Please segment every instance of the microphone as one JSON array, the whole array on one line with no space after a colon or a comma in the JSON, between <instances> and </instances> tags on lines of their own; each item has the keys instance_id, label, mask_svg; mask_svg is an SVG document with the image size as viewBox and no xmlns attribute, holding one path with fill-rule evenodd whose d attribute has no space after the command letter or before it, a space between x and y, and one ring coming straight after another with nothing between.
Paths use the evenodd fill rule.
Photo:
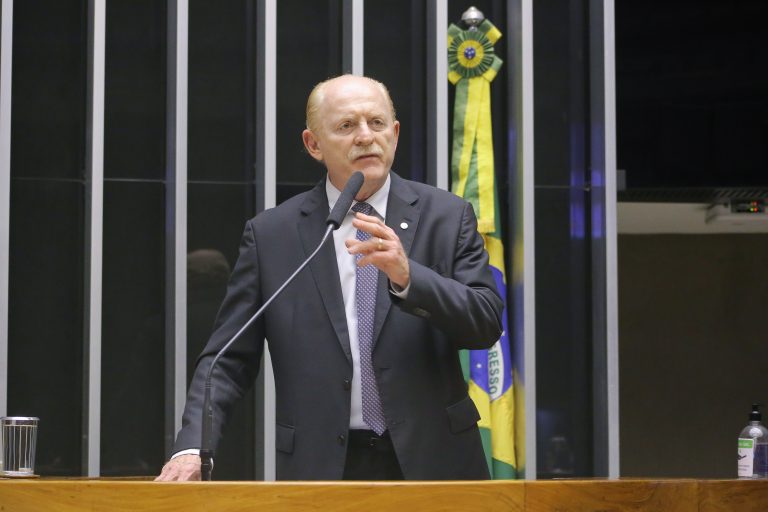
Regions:
<instances>
[{"instance_id":1,"label":"microphone","mask_svg":"<svg viewBox=\"0 0 768 512\"><path fill-rule=\"evenodd\" d=\"M211 363L205 381L204 396L202 416L202 429L200 455L201 459L201 481L211 481L213 451L212 442L213 411L211 403L212 374L219 360L231 346L263 313L267 308L308 264L316 255L329 237L330 233L338 228L349 210L354 199L364 182L364 176L360 171L356 171L350 177L326 221L327 227L325 233L317 247L310 255L256 312L218 352Z\"/></svg>"},{"instance_id":2,"label":"microphone","mask_svg":"<svg viewBox=\"0 0 768 512\"><path fill-rule=\"evenodd\" d=\"M349 210L355 197L364 183L364 176L362 172L356 170L350 177L327 219L325 224L333 224L334 230L338 229Z\"/></svg>"}]
</instances>

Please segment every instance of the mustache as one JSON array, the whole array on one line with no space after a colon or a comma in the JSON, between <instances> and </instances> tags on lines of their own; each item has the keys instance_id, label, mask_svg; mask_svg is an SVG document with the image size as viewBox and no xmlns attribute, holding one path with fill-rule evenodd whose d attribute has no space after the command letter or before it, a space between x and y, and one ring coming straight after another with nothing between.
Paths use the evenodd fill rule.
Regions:
<instances>
[{"instance_id":1,"label":"mustache","mask_svg":"<svg viewBox=\"0 0 768 512\"><path fill-rule=\"evenodd\" d=\"M348 160L353 161L360 157L373 155L379 157L383 155L383 149L376 143L372 143L371 145L362 147L356 146L353 147L348 154Z\"/></svg>"}]
</instances>

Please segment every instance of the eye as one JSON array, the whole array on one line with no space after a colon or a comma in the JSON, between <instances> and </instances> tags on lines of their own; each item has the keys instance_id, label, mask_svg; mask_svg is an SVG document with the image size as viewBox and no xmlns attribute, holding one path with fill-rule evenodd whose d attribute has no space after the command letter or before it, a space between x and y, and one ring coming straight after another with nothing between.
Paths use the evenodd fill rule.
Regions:
<instances>
[{"instance_id":1,"label":"eye","mask_svg":"<svg viewBox=\"0 0 768 512\"><path fill-rule=\"evenodd\" d=\"M349 121L345 121L338 125L338 130L343 131L349 131L352 127L352 123Z\"/></svg>"},{"instance_id":2,"label":"eye","mask_svg":"<svg viewBox=\"0 0 768 512\"><path fill-rule=\"evenodd\" d=\"M374 118L371 122L371 126L377 129L381 129L387 126L384 120L380 118Z\"/></svg>"}]
</instances>

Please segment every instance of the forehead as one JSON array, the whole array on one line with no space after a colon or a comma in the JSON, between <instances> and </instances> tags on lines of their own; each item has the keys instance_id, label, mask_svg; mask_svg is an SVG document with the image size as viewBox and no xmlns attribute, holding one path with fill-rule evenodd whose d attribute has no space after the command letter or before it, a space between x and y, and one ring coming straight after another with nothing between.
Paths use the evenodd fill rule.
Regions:
<instances>
[{"instance_id":1,"label":"forehead","mask_svg":"<svg viewBox=\"0 0 768 512\"><path fill-rule=\"evenodd\" d=\"M388 101L383 91L373 82L363 79L345 78L344 80L334 81L327 84L322 103L321 109L327 115L368 114L385 115L389 113Z\"/></svg>"}]
</instances>

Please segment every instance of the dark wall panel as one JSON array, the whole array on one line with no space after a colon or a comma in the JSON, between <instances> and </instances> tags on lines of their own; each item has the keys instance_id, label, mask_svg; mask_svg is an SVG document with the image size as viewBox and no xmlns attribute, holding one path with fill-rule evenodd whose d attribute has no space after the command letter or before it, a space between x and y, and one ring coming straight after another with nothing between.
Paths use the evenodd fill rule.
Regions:
<instances>
[{"instance_id":1,"label":"dark wall panel","mask_svg":"<svg viewBox=\"0 0 768 512\"><path fill-rule=\"evenodd\" d=\"M426 122L426 4L420 1L400 0L370 0L365 2L364 13L365 22L364 33L364 74L383 82L388 88L402 126L393 168L400 176L424 182L426 178L426 151L427 145Z\"/></svg>"},{"instance_id":2,"label":"dark wall panel","mask_svg":"<svg viewBox=\"0 0 768 512\"><path fill-rule=\"evenodd\" d=\"M283 0L277 3L278 12L277 27L277 113L277 166L278 202L310 188L325 176L325 169L307 154L303 146L301 134L305 127L305 109L307 97L314 86L319 82L342 73L341 47L342 41L341 0L325 0L310 2L299 0Z\"/></svg>"},{"instance_id":3,"label":"dark wall panel","mask_svg":"<svg viewBox=\"0 0 768 512\"><path fill-rule=\"evenodd\" d=\"M164 188L163 183L129 182L106 182L104 192L104 224L102 320L102 349L101 458L102 474L107 476L146 475L158 473L164 460L163 434L165 417L164 412L165 311Z\"/></svg>"},{"instance_id":4,"label":"dark wall panel","mask_svg":"<svg viewBox=\"0 0 768 512\"><path fill-rule=\"evenodd\" d=\"M768 68L765 64L768 59L768 23L768 3L762 0L742 0L731 2L715 0L648 0L641 2L616 2L616 86L618 167L625 170L628 188L762 187L768 187Z\"/></svg>"},{"instance_id":5,"label":"dark wall panel","mask_svg":"<svg viewBox=\"0 0 768 512\"><path fill-rule=\"evenodd\" d=\"M593 344L597 344L599 335L592 322L604 320L605 311L595 307L593 284L603 276L593 275L594 259L601 254L593 246L605 233L593 229L590 187L590 119L589 48L590 26L588 2L559 0L548 2L535 2L533 10L534 86L534 124L536 268L536 316L537 470L539 478L594 476L601 462L596 452L606 440L595 441L593 370L594 364Z\"/></svg>"},{"instance_id":6,"label":"dark wall panel","mask_svg":"<svg viewBox=\"0 0 768 512\"><path fill-rule=\"evenodd\" d=\"M202 0L192 0L190 4L189 23L189 85L188 174L191 181L254 181L255 137L255 77L256 61L255 0L213 2Z\"/></svg>"},{"instance_id":7,"label":"dark wall panel","mask_svg":"<svg viewBox=\"0 0 768 512\"><path fill-rule=\"evenodd\" d=\"M166 0L156 0L137 2L129 0L111 0L107 3L106 16L104 171L106 178L163 179L165 174L166 102Z\"/></svg>"},{"instance_id":8,"label":"dark wall panel","mask_svg":"<svg viewBox=\"0 0 768 512\"><path fill-rule=\"evenodd\" d=\"M535 203L549 206L537 210L536 225L536 333L537 453L539 478L578 476L590 476L592 471L592 396L591 307L586 298L591 296L589 238L584 237L585 208L586 193L567 189L541 189L536 192Z\"/></svg>"},{"instance_id":9,"label":"dark wall panel","mask_svg":"<svg viewBox=\"0 0 768 512\"><path fill-rule=\"evenodd\" d=\"M82 0L31 0L14 3L11 140L10 229L8 359L8 414L38 416L40 420L36 472L48 475L79 475L81 471L83 373L84 194L86 42L86 2Z\"/></svg>"},{"instance_id":10,"label":"dark wall panel","mask_svg":"<svg viewBox=\"0 0 768 512\"><path fill-rule=\"evenodd\" d=\"M83 380L83 301L84 187L79 183L13 180L11 190L11 205L9 291L8 415L40 417L36 465L36 472L45 475L78 475L81 471L81 427Z\"/></svg>"},{"instance_id":11,"label":"dark wall panel","mask_svg":"<svg viewBox=\"0 0 768 512\"><path fill-rule=\"evenodd\" d=\"M85 156L86 33L86 2L82 0L25 0L14 2L13 23L13 48L11 142L11 164L14 177L42 177L79 179L83 177Z\"/></svg>"}]
</instances>

